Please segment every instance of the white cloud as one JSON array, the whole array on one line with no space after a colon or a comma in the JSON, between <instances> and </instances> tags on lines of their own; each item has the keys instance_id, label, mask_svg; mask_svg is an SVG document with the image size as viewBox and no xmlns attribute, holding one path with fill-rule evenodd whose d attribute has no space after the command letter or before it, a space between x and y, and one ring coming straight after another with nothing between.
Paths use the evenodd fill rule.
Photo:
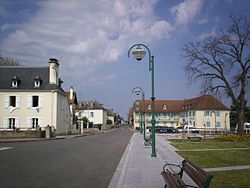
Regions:
<instances>
[{"instance_id":1,"label":"white cloud","mask_svg":"<svg viewBox=\"0 0 250 188\"><path fill-rule=\"evenodd\" d=\"M203 2L202 0L184 0L184 1L177 5L171 8L171 13L175 15L176 17L176 22L177 26L185 26L194 20L195 16L200 12Z\"/></svg>"},{"instance_id":2,"label":"white cloud","mask_svg":"<svg viewBox=\"0 0 250 188\"><path fill-rule=\"evenodd\" d=\"M92 73L98 67L106 63L115 62L128 48L130 44L140 41L147 43L165 38L167 38L172 30L172 25L165 20L161 20L157 18L154 8L157 0L146 1L142 0L94 0L76 0L72 1L64 0L51 0L47 1L38 1L39 9L37 13L26 22L20 24L16 31L10 34L0 42L0 51L5 55L18 59L26 64L34 64L45 65L49 58L54 57L58 58L61 62L63 69L65 75L76 77L80 72L82 76ZM67 71L79 71L69 75ZM1 28L5 29L7 25Z\"/></svg>"}]
</instances>

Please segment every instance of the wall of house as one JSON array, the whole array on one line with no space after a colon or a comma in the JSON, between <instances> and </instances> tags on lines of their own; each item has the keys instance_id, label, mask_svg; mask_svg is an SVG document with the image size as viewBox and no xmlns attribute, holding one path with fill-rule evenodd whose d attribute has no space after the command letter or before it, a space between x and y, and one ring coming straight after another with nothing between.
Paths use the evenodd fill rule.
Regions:
<instances>
[{"instance_id":1,"label":"wall of house","mask_svg":"<svg viewBox=\"0 0 250 188\"><path fill-rule=\"evenodd\" d=\"M20 129L32 129L32 118L38 118L38 123L39 127L43 128L47 126L47 125L52 126L56 129L56 134L63 133L65 129L60 127L65 127L64 121L66 123L68 117L66 114L65 119L62 112L57 112L58 104L60 107L60 98L59 103L57 98L58 96L57 92L41 92L30 91L28 92L0 92L0 129L8 129L7 120L9 118L16 118L16 126ZM12 108L13 107L8 107L6 99L9 96L16 96L16 107ZM30 98L33 96L39 96L39 107L31 107L31 103ZM67 109L68 107L64 105L64 108ZM65 100L68 99L64 96Z\"/></svg>"},{"instance_id":2,"label":"wall of house","mask_svg":"<svg viewBox=\"0 0 250 188\"><path fill-rule=\"evenodd\" d=\"M57 108L56 119L56 123L57 127L56 134L66 134L70 133L71 116L70 113L70 107L66 96L58 93L56 93L57 97L56 96L57 102Z\"/></svg>"},{"instance_id":3,"label":"wall of house","mask_svg":"<svg viewBox=\"0 0 250 188\"><path fill-rule=\"evenodd\" d=\"M90 122L94 122L92 123L96 125L99 124L106 124L107 117L107 113L104 112L107 112L101 109L90 109L88 110L79 110L77 113L79 114L80 111L80 116L78 117L87 117Z\"/></svg>"}]
</instances>

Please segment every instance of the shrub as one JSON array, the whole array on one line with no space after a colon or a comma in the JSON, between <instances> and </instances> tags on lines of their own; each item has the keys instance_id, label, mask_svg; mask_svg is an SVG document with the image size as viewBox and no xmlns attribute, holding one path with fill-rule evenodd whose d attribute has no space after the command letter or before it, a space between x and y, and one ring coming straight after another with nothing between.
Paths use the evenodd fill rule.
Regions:
<instances>
[{"instance_id":1,"label":"shrub","mask_svg":"<svg viewBox=\"0 0 250 188\"><path fill-rule=\"evenodd\" d=\"M231 134L227 135L223 135L216 138L215 139L219 141L228 141L239 142L250 141L250 135L242 135Z\"/></svg>"}]
</instances>

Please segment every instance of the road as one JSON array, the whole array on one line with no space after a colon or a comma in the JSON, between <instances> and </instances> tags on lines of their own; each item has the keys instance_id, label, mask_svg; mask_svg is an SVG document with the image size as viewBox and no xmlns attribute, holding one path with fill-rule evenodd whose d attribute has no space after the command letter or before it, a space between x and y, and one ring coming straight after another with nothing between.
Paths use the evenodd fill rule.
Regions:
<instances>
[{"instance_id":1,"label":"road","mask_svg":"<svg viewBox=\"0 0 250 188\"><path fill-rule=\"evenodd\" d=\"M7 188L34 188L38 187L49 188L83 188L106 188L109 183L132 134L132 131L122 127L105 133L89 136L68 139L49 141L36 141L30 142L8 143L0 144L0 172L0 187Z\"/></svg>"}]
</instances>

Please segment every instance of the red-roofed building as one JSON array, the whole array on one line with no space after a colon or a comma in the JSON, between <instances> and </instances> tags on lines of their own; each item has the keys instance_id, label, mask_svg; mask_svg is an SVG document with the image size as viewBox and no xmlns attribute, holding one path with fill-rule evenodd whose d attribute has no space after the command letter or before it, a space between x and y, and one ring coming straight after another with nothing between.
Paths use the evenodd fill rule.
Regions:
<instances>
[{"instance_id":1,"label":"red-roofed building","mask_svg":"<svg viewBox=\"0 0 250 188\"><path fill-rule=\"evenodd\" d=\"M230 110L224 105L214 97L210 95L204 95L199 97L186 100L155 100L155 116L156 122L155 126L163 126L176 127L188 124L200 129L215 130L230 130L230 125L229 116ZM152 113L151 100L145 100L144 107L141 100L138 100L133 103L133 106L129 113L133 124L134 129L139 126L140 122L140 112L145 112L146 127L151 127Z\"/></svg>"}]
</instances>

